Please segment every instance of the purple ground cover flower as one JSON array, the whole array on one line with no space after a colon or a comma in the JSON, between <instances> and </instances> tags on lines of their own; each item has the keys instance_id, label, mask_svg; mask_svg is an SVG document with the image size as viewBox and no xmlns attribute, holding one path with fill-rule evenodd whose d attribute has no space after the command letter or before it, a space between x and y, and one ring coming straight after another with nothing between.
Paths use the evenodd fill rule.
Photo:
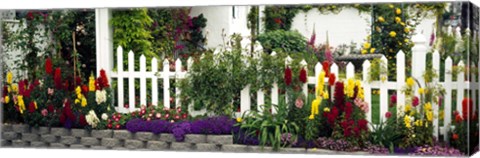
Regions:
<instances>
[{"instance_id":1,"label":"purple ground cover flower","mask_svg":"<svg viewBox=\"0 0 480 158\"><path fill-rule=\"evenodd\" d=\"M456 149L449 147L445 147L437 145L433 146L434 147L426 145L424 146L416 147L413 152L412 152L408 155L417 155L436 156L463 156L463 154L457 149Z\"/></svg>"},{"instance_id":2,"label":"purple ground cover flower","mask_svg":"<svg viewBox=\"0 0 480 158\"><path fill-rule=\"evenodd\" d=\"M177 142L185 141L184 140L186 134L191 133L190 126L190 122L180 122L175 124L174 124L172 129L172 133L174 136Z\"/></svg>"}]
</instances>

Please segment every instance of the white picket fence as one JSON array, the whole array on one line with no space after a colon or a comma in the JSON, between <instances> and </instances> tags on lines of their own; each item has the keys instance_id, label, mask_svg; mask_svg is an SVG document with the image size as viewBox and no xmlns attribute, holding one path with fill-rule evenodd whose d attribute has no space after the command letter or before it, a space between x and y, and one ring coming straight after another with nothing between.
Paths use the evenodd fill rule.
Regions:
<instances>
[{"instance_id":1,"label":"white picket fence","mask_svg":"<svg viewBox=\"0 0 480 158\"><path fill-rule=\"evenodd\" d=\"M152 71L146 71L146 60L144 55L140 56L140 71L134 71L134 65L135 61L133 52L128 52L128 69L125 71L123 67L123 50L120 46L117 50L117 70L110 73L112 78L117 79L117 94L116 98L118 103L116 110L125 113L131 111L138 110L135 106L135 80L140 78L140 105L146 105L147 87L146 80L151 78L151 101L152 105L158 105L158 79L163 80L163 103L164 107L170 107L170 80L182 80L189 72L181 70L183 63L179 60L175 61L175 71L170 71L170 64L168 60L163 60L163 71L158 71L157 59L153 58L151 62ZM401 108L405 105L406 97L401 91L405 84L406 79L405 62L405 54L401 51L396 54L397 81L373 81L369 82L367 78L370 65L370 61L364 61L362 68L362 84L365 94L365 101L370 105L370 109L367 115L368 122L372 120L372 89L380 89L380 118L385 121L385 114L388 110L388 90L396 90L398 107ZM433 123L435 128L433 135L437 137L443 133L445 141L448 138L446 134L449 129L451 120L452 112L452 93L455 89L457 93L455 100L457 104L457 111L462 111L461 104L465 90L470 90L477 91L479 86L477 79L473 78L472 81L465 81L463 72L457 73L457 81L452 81L452 76L451 72L453 65L452 60L449 56L445 62L445 81L441 82L437 79L434 81L442 85L446 89L445 101L442 106L444 106L444 127L439 127L439 118L438 120L439 109L439 105L433 105L435 118ZM416 44L413 48L412 67L412 76L419 80L424 85L422 75L426 68L426 57L427 53L425 36L420 34L415 36L411 40ZM250 110L251 101L250 84L240 92L241 99L240 106L241 111L236 113L237 116L246 111ZM308 95L308 85L313 85L317 84L317 78L322 70L322 64L317 63L315 67L315 76L308 76L308 82L302 86L303 94ZM440 65L440 55L436 50L433 54L433 68L439 75ZM278 104L279 100L278 88L277 84L274 84L271 93L271 98L272 104ZM353 63L348 63L346 67L346 78L353 78L355 69ZM264 99L265 95L263 91L257 91L257 107L259 108L265 103ZM124 108L124 99L125 97L124 86L128 86L129 109ZM338 65L334 64L330 68L331 72L339 77L339 69ZM190 114L197 115L206 111L195 111L189 109ZM180 104L180 99L176 96L174 103L177 108ZM187 62L187 66L190 70L192 63L191 57ZM285 59L286 65L290 64L292 58L288 57ZM473 93L472 99L475 100L480 97ZM307 64L304 59L301 63L307 69ZM180 94L181 90L177 88L175 96ZM387 63L389 63L384 56L380 59ZM465 66L462 60L457 66ZM123 79L128 79L128 83L125 85ZM328 83L328 78L326 78L324 83Z\"/></svg>"}]
</instances>

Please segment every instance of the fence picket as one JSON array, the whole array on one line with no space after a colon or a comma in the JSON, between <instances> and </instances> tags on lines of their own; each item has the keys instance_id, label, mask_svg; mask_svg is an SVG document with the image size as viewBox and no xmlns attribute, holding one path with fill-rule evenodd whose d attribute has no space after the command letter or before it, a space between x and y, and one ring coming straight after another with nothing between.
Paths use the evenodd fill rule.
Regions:
<instances>
[{"instance_id":1,"label":"fence picket","mask_svg":"<svg viewBox=\"0 0 480 158\"><path fill-rule=\"evenodd\" d=\"M362 72L364 93L365 95L365 102L369 103L369 109L366 115L367 119L367 121L371 122L372 120L372 112L371 95L371 90L370 85L368 79L368 69L369 69L371 64L369 60L365 60L362 66L363 70Z\"/></svg>"},{"instance_id":2,"label":"fence picket","mask_svg":"<svg viewBox=\"0 0 480 158\"><path fill-rule=\"evenodd\" d=\"M163 63L163 76L162 74L163 80L163 85L164 83L163 91L164 95L163 97L164 107L169 108L170 108L170 92L169 87L170 89L170 84L169 80L170 64L168 60L166 58Z\"/></svg>"},{"instance_id":3,"label":"fence picket","mask_svg":"<svg viewBox=\"0 0 480 158\"><path fill-rule=\"evenodd\" d=\"M446 92L445 96L444 117L444 141L448 141L448 135L449 127L451 122L452 106L452 73L451 75L452 67L452 59L449 57L448 56L445 62L445 76L444 87Z\"/></svg>"},{"instance_id":4,"label":"fence picket","mask_svg":"<svg viewBox=\"0 0 480 158\"><path fill-rule=\"evenodd\" d=\"M146 76L141 76L140 79L140 104L143 105L147 105L146 100ZM146 70L146 59L144 55L141 55L140 60L140 72L143 74L145 74Z\"/></svg>"},{"instance_id":5,"label":"fence picket","mask_svg":"<svg viewBox=\"0 0 480 158\"><path fill-rule=\"evenodd\" d=\"M434 116L436 116L433 121L433 126L434 128L433 133L434 137L438 138L439 134L439 106L435 102L431 102L433 107ZM440 74L440 55L438 51L434 51L434 52L432 56L432 67L437 74ZM433 81L434 83L438 83L439 82L439 78L435 78ZM436 99L438 98L434 98L432 99Z\"/></svg>"},{"instance_id":6,"label":"fence picket","mask_svg":"<svg viewBox=\"0 0 480 158\"><path fill-rule=\"evenodd\" d=\"M151 97L152 101L152 105L157 106L158 106L158 79L159 78L155 77L151 79L152 83L152 92ZM152 69L152 73L155 74L158 72L158 60L155 58L153 58L151 62Z\"/></svg>"},{"instance_id":7,"label":"fence picket","mask_svg":"<svg viewBox=\"0 0 480 158\"><path fill-rule=\"evenodd\" d=\"M135 79L133 75L128 75L128 79L129 95L129 107L130 111L134 111L135 109L135 86L134 88L135 83ZM128 72L129 74L134 72L134 54L131 50L128 54Z\"/></svg>"},{"instance_id":8,"label":"fence picket","mask_svg":"<svg viewBox=\"0 0 480 158\"><path fill-rule=\"evenodd\" d=\"M128 110L124 108L124 90L123 69L123 49L120 45L117 49L117 77L118 75L117 82L117 95L118 97L117 110L121 112L125 112Z\"/></svg>"},{"instance_id":9,"label":"fence picket","mask_svg":"<svg viewBox=\"0 0 480 158\"><path fill-rule=\"evenodd\" d=\"M461 113L462 112L462 108L461 104L464 97L465 82L464 71L459 71L459 73L457 75L457 93L456 104L457 102L456 110ZM464 65L463 61L460 61L458 65L458 67L464 67Z\"/></svg>"},{"instance_id":10,"label":"fence picket","mask_svg":"<svg viewBox=\"0 0 480 158\"><path fill-rule=\"evenodd\" d=\"M278 98L279 100L278 84L275 82L274 82L271 94L271 101L273 105L278 105L279 101ZM272 108L272 113L276 113L276 109ZM276 56L276 52L272 52L271 56L272 54L272 56Z\"/></svg>"},{"instance_id":11,"label":"fence picket","mask_svg":"<svg viewBox=\"0 0 480 158\"><path fill-rule=\"evenodd\" d=\"M381 120L386 120L385 114L388 110L388 91L387 87L388 79L384 80L385 81L380 82L380 116ZM381 59L385 64L388 71L388 61L384 55Z\"/></svg>"},{"instance_id":12,"label":"fence picket","mask_svg":"<svg viewBox=\"0 0 480 158\"><path fill-rule=\"evenodd\" d=\"M396 67L397 71L396 80L397 88L396 92L397 100L397 112L404 109L400 109L405 105L406 98L404 92L403 94L401 90L405 85L406 78L405 67L405 54L403 51L399 51L399 54L398 52L396 58L397 62Z\"/></svg>"},{"instance_id":13,"label":"fence picket","mask_svg":"<svg viewBox=\"0 0 480 158\"><path fill-rule=\"evenodd\" d=\"M182 61L178 58L175 62L175 79L176 83L179 83L180 81L180 74L182 71ZM176 102L175 106L177 107L181 107L181 104L180 97L175 97L175 104ZM175 96L180 96L181 92L181 89L176 87L175 92Z\"/></svg>"},{"instance_id":14,"label":"fence picket","mask_svg":"<svg viewBox=\"0 0 480 158\"><path fill-rule=\"evenodd\" d=\"M355 76L354 72L355 70L354 66L350 61L347 65L346 70L346 77L347 79L354 78L354 74Z\"/></svg>"}]
</instances>

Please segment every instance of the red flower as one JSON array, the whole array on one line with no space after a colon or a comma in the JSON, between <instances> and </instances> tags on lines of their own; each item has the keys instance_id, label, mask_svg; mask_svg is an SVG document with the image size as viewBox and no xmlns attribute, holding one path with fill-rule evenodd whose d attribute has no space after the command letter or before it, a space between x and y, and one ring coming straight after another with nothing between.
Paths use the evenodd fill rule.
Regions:
<instances>
[{"instance_id":1,"label":"red flower","mask_svg":"<svg viewBox=\"0 0 480 158\"><path fill-rule=\"evenodd\" d=\"M112 124L110 122L107 126L107 128L111 129L112 128Z\"/></svg>"},{"instance_id":2,"label":"red flower","mask_svg":"<svg viewBox=\"0 0 480 158\"><path fill-rule=\"evenodd\" d=\"M275 23L280 24L282 23L282 20L279 18L274 18Z\"/></svg>"},{"instance_id":3,"label":"red flower","mask_svg":"<svg viewBox=\"0 0 480 158\"><path fill-rule=\"evenodd\" d=\"M284 77L285 83L288 87L291 83L292 81L292 71L287 65L287 69L286 67L284 74L285 72Z\"/></svg>"},{"instance_id":4,"label":"red flower","mask_svg":"<svg viewBox=\"0 0 480 158\"><path fill-rule=\"evenodd\" d=\"M328 77L329 79L328 80L329 86L333 86L335 84L336 78L335 74L334 73L330 73Z\"/></svg>"},{"instance_id":5,"label":"red flower","mask_svg":"<svg viewBox=\"0 0 480 158\"><path fill-rule=\"evenodd\" d=\"M120 124L118 124L114 127L117 129L120 129L121 128Z\"/></svg>"},{"instance_id":6,"label":"red flower","mask_svg":"<svg viewBox=\"0 0 480 158\"><path fill-rule=\"evenodd\" d=\"M54 111L54 106L53 105L49 105L47 106L47 110L49 113L53 113Z\"/></svg>"},{"instance_id":7,"label":"red flower","mask_svg":"<svg viewBox=\"0 0 480 158\"><path fill-rule=\"evenodd\" d=\"M54 76L54 82L56 89L62 89L62 83L61 79L62 79L61 73L61 69L60 68L56 68Z\"/></svg>"},{"instance_id":8,"label":"red flower","mask_svg":"<svg viewBox=\"0 0 480 158\"><path fill-rule=\"evenodd\" d=\"M330 113L325 114L327 115L327 121L330 125L334 125L336 119L339 114L338 108L337 107L333 107L330 112Z\"/></svg>"},{"instance_id":9,"label":"red flower","mask_svg":"<svg viewBox=\"0 0 480 158\"><path fill-rule=\"evenodd\" d=\"M306 72L305 68L302 68L300 72L299 79L302 83L307 83L307 70Z\"/></svg>"},{"instance_id":10,"label":"red flower","mask_svg":"<svg viewBox=\"0 0 480 158\"><path fill-rule=\"evenodd\" d=\"M416 96L415 95L412 101L413 106L416 107L419 105L419 98Z\"/></svg>"},{"instance_id":11,"label":"red flower","mask_svg":"<svg viewBox=\"0 0 480 158\"><path fill-rule=\"evenodd\" d=\"M391 112L387 112L386 111L385 116L387 119L391 117L392 116Z\"/></svg>"},{"instance_id":12,"label":"red flower","mask_svg":"<svg viewBox=\"0 0 480 158\"><path fill-rule=\"evenodd\" d=\"M47 58L45 62L45 72L50 75L53 73L52 62L50 58Z\"/></svg>"},{"instance_id":13,"label":"red flower","mask_svg":"<svg viewBox=\"0 0 480 158\"><path fill-rule=\"evenodd\" d=\"M81 114L80 114L79 118L79 122L80 126L82 126L83 127L88 125L87 121L86 120L85 115Z\"/></svg>"},{"instance_id":14,"label":"red flower","mask_svg":"<svg viewBox=\"0 0 480 158\"><path fill-rule=\"evenodd\" d=\"M328 75L329 77L330 71L329 73L330 68L330 64L329 61L325 61L323 62L322 63L323 69L327 77Z\"/></svg>"},{"instance_id":15,"label":"red flower","mask_svg":"<svg viewBox=\"0 0 480 158\"><path fill-rule=\"evenodd\" d=\"M89 89L87 85L82 85L81 88L83 93L88 93Z\"/></svg>"},{"instance_id":16,"label":"red flower","mask_svg":"<svg viewBox=\"0 0 480 158\"><path fill-rule=\"evenodd\" d=\"M473 100L469 98L464 98L462 102L462 115L464 119L466 119L470 118L471 114L472 114L472 110Z\"/></svg>"},{"instance_id":17,"label":"red flower","mask_svg":"<svg viewBox=\"0 0 480 158\"><path fill-rule=\"evenodd\" d=\"M102 88L107 88L109 87L109 83L106 73L104 69L101 69L100 74L101 79L102 77L102 85L101 83Z\"/></svg>"},{"instance_id":18,"label":"red flower","mask_svg":"<svg viewBox=\"0 0 480 158\"><path fill-rule=\"evenodd\" d=\"M343 128L344 136L347 137L351 136L353 128L352 127L353 123L354 125L354 121L352 120L345 120L341 122L340 125Z\"/></svg>"},{"instance_id":19,"label":"red flower","mask_svg":"<svg viewBox=\"0 0 480 158\"><path fill-rule=\"evenodd\" d=\"M397 104L397 98L396 94L392 94L394 95L391 95L390 100L390 107L392 107Z\"/></svg>"},{"instance_id":20,"label":"red flower","mask_svg":"<svg viewBox=\"0 0 480 158\"><path fill-rule=\"evenodd\" d=\"M34 102L30 102L29 106L28 107L28 111L31 113L35 112L36 108L35 107L35 103Z\"/></svg>"},{"instance_id":21,"label":"red flower","mask_svg":"<svg viewBox=\"0 0 480 158\"><path fill-rule=\"evenodd\" d=\"M458 140L459 139L459 135L454 133L452 136L453 141L454 140Z\"/></svg>"},{"instance_id":22,"label":"red flower","mask_svg":"<svg viewBox=\"0 0 480 158\"><path fill-rule=\"evenodd\" d=\"M345 116L348 120L350 118L353 112L353 107L352 103L348 102L345 104Z\"/></svg>"},{"instance_id":23,"label":"red flower","mask_svg":"<svg viewBox=\"0 0 480 158\"><path fill-rule=\"evenodd\" d=\"M462 115L461 117L458 113L455 115L455 122L459 123L463 121Z\"/></svg>"},{"instance_id":24,"label":"red flower","mask_svg":"<svg viewBox=\"0 0 480 158\"><path fill-rule=\"evenodd\" d=\"M34 16L33 13L29 11L27 14L27 16L26 16L28 20L33 20Z\"/></svg>"},{"instance_id":25,"label":"red flower","mask_svg":"<svg viewBox=\"0 0 480 158\"><path fill-rule=\"evenodd\" d=\"M359 120L357 121L357 125L360 129L365 131L368 130L368 121L364 119Z\"/></svg>"},{"instance_id":26,"label":"red flower","mask_svg":"<svg viewBox=\"0 0 480 158\"><path fill-rule=\"evenodd\" d=\"M344 109L345 99L344 86L343 82L336 82L335 87L334 97L335 103L334 101L334 106L338 108L339 111L343 111Z\"/></svg>"},{"instance_id":27,"label":"red flower","mask_svg":"<svg viewBox=\"0 0 480 158\"><path fill-rule=\"evenodd\" d=\"M81 85L82 81L82 79L78 76L76 76L75 81L75 86Z\"/></svg>"},{"instance_id":28,"label":"red flower","mask_svg":"<svg viewBox=\"0 0 480 158\"><path fill-rule=\"evenodd\" d=\"M71 102L67 101L66 100L65 105L63 109L63 114L69 119L73 121L74 120L76 120L75 115L74 115L72 110L71 107L70 103Z\"/></svg>"}]
</instances>

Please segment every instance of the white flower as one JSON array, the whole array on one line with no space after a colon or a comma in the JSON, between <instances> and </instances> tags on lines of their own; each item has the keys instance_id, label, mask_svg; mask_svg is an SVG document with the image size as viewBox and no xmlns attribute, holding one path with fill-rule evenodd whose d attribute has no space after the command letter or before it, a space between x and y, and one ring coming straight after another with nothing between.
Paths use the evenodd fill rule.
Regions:
<instances>
[{"instance_id":1,"label":"white flower","mask_svg":"<svg viewBox=\"0 0 480 158\"><path fill-rule=\"evenodd\" d=\"M93 110L90 110L88 114L88 115L85 116L87 123L94 128L96 128L97 125L100 121L97 116Z\"/></svg>"},{"instance_id":2,"label":"white flower","mask_svg":"<svg viewBox=\"0 0 480 158\"><path fill-rule=\"evenodd\" d=\"M101 117L103 120L108 120L108 115L105 113L103 113Z\"/></svg>"},{"instance_id":3,"label":"white flower","mask_svg":"<svg viewBox=\"0 0 480 158\"><path fill-rule=\"evenodd\" d=\"M99 91L101 90L97 91L96 92L96 100L97 104L100 104L106 102L106 91L104 90Z\"/></svg>"}]
</instances>

